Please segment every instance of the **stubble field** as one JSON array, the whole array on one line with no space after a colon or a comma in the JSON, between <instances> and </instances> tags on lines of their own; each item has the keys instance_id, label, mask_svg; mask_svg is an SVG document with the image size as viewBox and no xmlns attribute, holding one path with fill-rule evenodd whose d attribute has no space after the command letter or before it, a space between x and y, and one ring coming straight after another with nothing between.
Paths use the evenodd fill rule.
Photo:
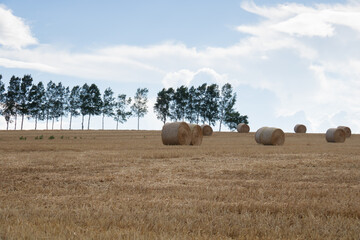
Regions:
<instances>
[{"instance_id":1,"label":"stubble field","mask_svg":"<svg viewBox=\"0 0 360 240\"><path fill-rule=\"evenodd\" d=\"M360 135L354 135L341 144L327 143L323 134L287 134L284 146L262 146L255 143L254 134L216 133L210 137L204 137L202 146L163 146L159 131L0 131L0 239L232 239L360 239Z\"/></svg>"}]
</instances>

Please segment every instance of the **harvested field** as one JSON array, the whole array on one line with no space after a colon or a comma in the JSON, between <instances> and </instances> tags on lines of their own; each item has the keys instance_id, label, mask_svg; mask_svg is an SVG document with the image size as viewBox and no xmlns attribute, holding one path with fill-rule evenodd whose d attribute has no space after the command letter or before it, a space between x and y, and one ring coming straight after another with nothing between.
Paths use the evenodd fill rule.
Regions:
<instances>
[{"instance_id":1,"label":"harvested field","mask_svg":"<svg viewBox=\"0 0 360 240\"><path fill-rule=\"evenodd\" d=\"M212 136L204 138L201 146L166 146L162 144L160 131L0 131L0 239L232 239L360 239L360 136L355 134L341 144L326 143L325 134L287 134L284 146L267 146L256 144L253 133L246 134L214 132ZM42 134L44 139L34 139ZM52 134L56 139L49 139Z\"/></svg>"}]
</instances>

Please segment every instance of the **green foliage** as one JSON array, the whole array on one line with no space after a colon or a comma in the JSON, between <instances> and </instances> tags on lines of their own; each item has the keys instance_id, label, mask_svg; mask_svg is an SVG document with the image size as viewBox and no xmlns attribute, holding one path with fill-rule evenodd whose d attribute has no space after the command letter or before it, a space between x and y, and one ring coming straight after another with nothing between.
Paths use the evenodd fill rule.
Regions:
<instances>
[{"instance_id":1,"label":"green foliage","mask_svg":"<svg viewBox=\"0 0 360 240\"><path fill-rule=\"evenodd\" d=\"M132 104L131 108L132 112L138 119L138 131L139 129L139 121L140 117L144 117L147 112L148 112L147 107L148 109L147 105L148 97L147 99L148 89L146 88L138 88L134 98L133 106Z\"/></svg>"},{"instance_id":2,"label":"green foliage","mask_svg":"<svg viewBox=\"0 0 360 240\"><path fill-rule=\"evenodd\" d=\"M48 129L48 120L53 118L55 117L57 113L56 104L56 85L54 82L50 81L47 85L46 91L45 92L45 96L46 100L44 105L44 109L45 115L47 120L46 129Z\"/></svg>"},{"instance_id":3,"label":"green foliage","mask_svg":"<svg viewBox=\"0 0 360 240\"><path fill-rule=\"evenodd\" d=\"M160 120L165 124L168 118L169 116L170 118L170 104L173 98L174 93L174 89L172 88L167 89L163 88L157 95L157 97L156 102L154 106L154 110L158 119Z\"/></svg>"},{"instance_id":4,"label":"green foliage","mask_svg":"<svg viewBox=\"0 0 360 240\"><path fill-rule=\"evenodd\" d=\"M238 124L240 123L244 123L248 124L248 119L247 115L242 115L238 112L236 111L235 111L228 113L225 117L224 122L228 127L228 128L232 130L232 129L236 129Z\"/></svg>"},{"instance_id":5,"label":"green foliage","mask_svg":"<svg viewBox=\"0 0 360 240\"><path fill-rule=\"evenodd\" d=\"M5 98L5 93L4 95L5 90L5 86L3 82L2 81L2 76L0 73L0 106L2 106L4 102ZM1 110L2 110L0 107L0 113L1 115Z\"/></svg>"},{"instance_id":6,"label":"green foliage","mask_svg":"<svg viewBox=\"0 0 360 240\"><path fill-rule=\"evenodd\" d=\"M115 110L114 119L117 123L116 126L116 130L118 130L118 126L119 122L122 123L126 122L128 118L132 115L131 111L127 111L127 107L131 104L131 98L126 99L126 95L124 94L119 94L116 101L115 106Z\"/></svg>"},{"instance_id":7,"label":"green foliage","mask_svg":"<svg viewBox=\"0 0 360 240\"><path fill-rule=\"evenodd\" d=\"M225 118L231 118L231 116L229 115L233 114L234 110L234 106L236 102L236 93L233 93L233 90L231 84L227 83L222 87L221 91L219 105L219 118L220 122L219 127L219 131L221 131L221 127L223 122Z\"/></svg>"},{"instance_id":8,"label":"green foliage","mask_svg":"<svg viewBox=\"0 0 360 240\"><path fill-rule=\"evenodd\" d=\"M184 86L180 86L180 87L176 89L175 93L173 94L172 101L170 106L171 112L171 119L176 120L184 120L185 118L186 110L188 103L189 99L189 95L188 88Z\"/></svg>"},{"instance_id":9,"label":"green foliage","mask_svg":"<svg viewBox=\"0 0 360 240\"><path fill-rule=\"evenodd\" d=\"M220 99L218 85L214 84L207 86L205 93L205 97L203 100L204 104L202 108L201 115L202 120L204 123L208 123L210 125L215 125L216 122L219 118L219 97Z\"/></svg>"},{"instance_id":10,"label":"green foliage","mask_svg":"<svg viewBox=\"0 0 360 240\"><path fill-rule=\"evenodd\" d=\"M12 76L9 82L9 86L8 87L7 92L5 95L3 114L7 123L7 130L12 116L17 116L17 106L19 101L20 89L20 83L21 79L17 77L13 76Z\"/></svg>"},{"instance_id":11,"label":"green foliage","mask_svg":"<svg viewBox=\"0 0 360 240\"><path fill-rule=\"evenodd\" d=\"M60 139L64 139L64 136L61 136Z\"/></svg>"},{"instance_id":12,"label":"green foliage","mask_svg":"<svg viewBox=\"0 0 360 240\"><path fill-rule=\"evenodd\" d=\"M191 123L195 123L197 119L197 115L196 106L197 95L196 88L193 86L189 88L188 98L186 110L186 114L185 118Z\"/></svg>"},{"instance_id":13,"label":"green foliage","mask_svg":"<svg viewBox=\"0 0 360 240\"><path fill-rule=\"evenodd\" d=\"M110 87L106 89L105 90L103 95L101 111L103 116L102 119L102 129L104 129L104 118L105 116L112 117L115 115L114 110L114 108L116 104L115 99L113 96L114 93L113 92Z\"/></svg>"},{"instance_id":14,"label":"green foliage","mask_svg":"<svg viewBox=\"0 0 360 240\"><path fill-rule=\"evenodd\" d=\"M31 76L32 75L24 75L24 76L21 80L19 95L19 101L17 105L17 110L22 117L21 127L21 131L23 128L23 124L24 116L28 114L29 112L29 99L30 89L32 85L33 80Z\"/></svg>"},{"instance_id":15,"label":"green foliage","mask_svg":"<svg viewBox=\"0 0 360 240\"><path fill-rule=\"evenodd\" d=\"M41 135L40 134L39 139L43 139L43 135Z\"/></svg>"},{"instance_id":16,"label":"green foliage","mask_svg":"<svg viewBox=\"0 0 360 240\"><path fill-rule=\"evenodd\" d=\"M29 93L29 119L30 117L35 119L35 129L37 129L37 120L44 120L46 115L46 108L45 110L46 102L45 89L43 83L40 81L37 85L33 85L30 90Z\"/></svg>"},{"instance_id":17,"label":"green foliage","mask_svg":"<svg viewBox=\"0 0 360 240\"><path fill-rule=\"evenodd\" d=\"M72 88L69 98L69 111L72 116L76 116L80 115L79 108L80 110L81 103L80 94L81 88L77 85Z\"/></svg>"},{"instance_id":18,"label":"green foliage","mask_svg":"<svg viewBox=\"0 0 360 240\"><path fill-rule=\"evenodd\" d=\"M196 113L196 123L199 124L201 115L205 115L206 108L205 103L205 95L207 87L207 84L205 83L196 88L195 93L195 95L193 99L194 108Z\"/></svg>"},{"instance_id":19,"label":"green foliage","mask_svg":"<svg viewBox=\"0 0 360 240\"><path fill-rule=\"evenodd\" d=\"M56 138L52 135L47 139L52 140Z\"/></svg>"},{"instance_id":20,"label":"green foliage","mask_svg":"<svg viewBox=\"0 0 360 240\"><path fill-rule=\"evenodd\" d=\"M18 139L22 140L26 140L27 138L22 136Z\"/></svg>"}]
</instances>

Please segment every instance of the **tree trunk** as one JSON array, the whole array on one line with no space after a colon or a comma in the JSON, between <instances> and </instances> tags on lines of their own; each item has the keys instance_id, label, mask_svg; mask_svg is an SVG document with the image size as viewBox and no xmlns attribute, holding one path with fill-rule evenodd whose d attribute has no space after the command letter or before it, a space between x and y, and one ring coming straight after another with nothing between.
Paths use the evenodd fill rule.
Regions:
<instances>
[{"instance_id":1,"label":"tree trunk","mask_svg":"<svg viewBox=\"0 0 360 240\"><path fill-rule=\"evenodd\" d=\"M21 128L22 131L23 129L23 124L24 118L24 114L22 114Z\"/></svg>"},{"instance_id":2,"label":"tree trunk","mask_svg":"<svg viewBox=\"0 0 360 240\"><path fill-rule=\"evenodd\" d=\"M17 120L17 114L15 114L15 125L14 130L16 130Z\"/></svg>"},{"instance_id":3,"label":"tree trunk","mask_svg":"<svg viewBox=\"0 0 360 240\"><path fill-rule=\"evenodd\" d=\"M82 130L84 130L84 115L82 115Z\"/></svg>"},{"instance_id":4,"label":"tree trunk","mask_svg":"<svg viewBox=\"0 0 360 240\"><path fill-rule=\"evenodd\" d=\"M116 129L117 130L118 130L118 126L119 120L117 120Z\"/></svg>"},{"instance_id":5,"label":"tree trunk","mask_svg":"<svg viewBox=\"0 0 360 240\"><path fill-rule=\"evenodd\" d=\"M102 130L104 130L104 117L105 117L103 113L102 122Z\"/></svg>"},{"instance_id":6,"label":"tree trunk","mask_svg":"<svg viewBox=\"0 0 360 240\"><path fill-rule=\"evenodd\" d=\"M60 121L60 130L62 130L62 120L63 116L61 114Z\"/></svg>"},{"instance_id":7,"label":"tree trunk","mask_svg":"<svg viewBox=\"0 0 360 240\"><path fill-rule=\"evenodd\" d=\"M71 130L72 118L72 114L70 112L70 119L69 126L69 130Z\"/></svg>"},{"instance_id":8,"label":"tree trunk","mask_svg":"<svg viewBox=\"0 0 360 240\"><path fill-rule=\"evenodd\" d=\"M9 121L7 121L7 131L9 126Z\"/></svg>"},{"instance_id":9,"label":"tree trunk","mask_svg":"<svg viewBox=\"0 0 360 240\"><path fill-rule=\"evenodd\" d=\"M46 130L48 130L48 124L49 116L47 114L46 126Z\"/></svg>"},{"instance_id":10,"label":"tree trunk","mask_svg":"<svg viewBox=\"0 0 360 240\"><path fill-rule=\"evenodd\" d=\"M52 130L54 130L54 122L55 118L53 118L52 121Z\"/></svg>"},{"instance_id":11,"label":"tree trunk","mask_svg":"<svg viewBox=\"0 0 360 240\"><path fill-rule=\"evenodd\" d=\"M88 123L88 129L89 131L90 124L90 120L91 114L89 114Z\"/></svg>"},{"instance_id":12,"label":"tree trunk","mask_svg":"<svg viewBox=\"0 0 360 240\"><path fill-rule=\"evenodd\" d=\"M140 117L138 115L138 131L139 129L139 119Z\"/></svg>"},{"instance_id":13,"label":"tree trunk","mask_svg":"<svg viewBox=\"0 0 360 240\"><path fill-rule=\"evenodd\" d=\"M221 117L219 124L219 133L221 131L222 119Z\"/></svg>"},{"instance_id":14,"label":"tree trunk","mask_svg":"<svg viewBox=\"0 0 360 240\"><path fill-rule=\"evenodd\" d=\"M35 118L35 130L37 130L37 115Z\"/></svg>"}]
</instances>

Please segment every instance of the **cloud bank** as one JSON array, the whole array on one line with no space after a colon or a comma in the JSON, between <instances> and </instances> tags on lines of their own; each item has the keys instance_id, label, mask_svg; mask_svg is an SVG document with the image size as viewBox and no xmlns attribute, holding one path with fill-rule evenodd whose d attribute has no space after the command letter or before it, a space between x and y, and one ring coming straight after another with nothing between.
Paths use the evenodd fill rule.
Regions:
<instances>
[{"instance_id":1,"label":"cloud bank","mask_svg":"<svg viewBox=\"0 0 360 240\"><path fill-rule=\"evenodd\" d=\"M24 21L24 20L18 17L14 16L12 12L3 5L0 5L0 45L6 48L14 48L19 49L33 44L37 44L37 40L33 37L31 33L30 28Z\"/></svg>"},{"instance_id":2,"label":"cloud bank","mask_svg":"<svg viewBox=\"0 0 360 240\"><path fill-rule=\"evenodd\" d=\"M238 103L242 113L250 112L250 120L254 126L253 130L266 124L265 120L272 119L274 124L287 124L287 130L296 123L292 116L301 116L309 125L311 131L323 131L330 127L342 124L351 126L355 131L360 131L360 124L357 120L360 115L360 102L356 100L360 93L360 49L358 45L360 32L360 3L350 2L346 4L323 4L307 6L295 3L290 3L273 6L260 6L251 1L241 3L241 9L261 17L257 23L236 26L235 30L246 35L241 40L228 47L209 47L202 49L187 46L180 42L165 42L150 46L130 46L126 45L112 46L81 52L60 49L50 44L40 44L31 34L30 29L22 19L15 16L5 6L0 6L0 66L8 68L23 68L87 79L100 80L105 79L117 82L133 82L159 84L158 88L183 85L197 85L202 81L216 82L221 85L228 81L235 86L240 96L242 89L250 89L265 105L252 105L252 102ZM262 106L268 109L270 116L264 119ZM26 47L35 44L31 49ZM271 93L263 95L264 91Z\"/></svg>"}]
</instances>

